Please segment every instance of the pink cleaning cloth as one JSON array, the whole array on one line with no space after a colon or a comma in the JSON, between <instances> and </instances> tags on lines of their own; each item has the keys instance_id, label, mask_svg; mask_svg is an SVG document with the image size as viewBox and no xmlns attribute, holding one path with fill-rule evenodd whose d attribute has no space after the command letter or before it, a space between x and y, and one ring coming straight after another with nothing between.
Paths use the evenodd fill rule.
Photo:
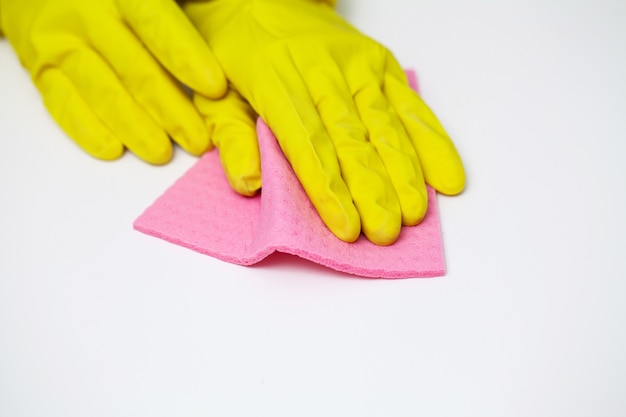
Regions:
<instances>
[{"instance_id":1,"label":"pink cleaning cloth","mask_svg":"<svg viewBox=\"0 0 626 417\"><path fill-rule=\"evenodd\" d=\"M135 229L225 261L241 265L249 265L259 262L275 251L292 254L343 272L365 277L384 278L433 277L445 274L441 234L434 190L428 186L429 205L426 216L418 226L403 228L397 241L392 245L384 247L374 245L363 236L353 243L346 243L334 236L324 224L309 200L269 128L259 119L257 129L262 165L262 192L253 198L240 196L231 189L223 172L217 150L206 154L134 222ZM411 70L407 74L412 85L416 89L415 74Z\"/></svg>"}]
</instances>

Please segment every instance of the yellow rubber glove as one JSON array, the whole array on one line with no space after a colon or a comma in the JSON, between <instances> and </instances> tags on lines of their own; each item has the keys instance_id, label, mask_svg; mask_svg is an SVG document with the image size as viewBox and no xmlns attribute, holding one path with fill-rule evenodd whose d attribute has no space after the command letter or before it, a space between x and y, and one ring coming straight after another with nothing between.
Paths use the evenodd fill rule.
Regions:
<instances>
[{"instance_id":1,"label":"yellow rubber glove","mask_svg":"<svg viewBox=\"0 0 626 417\"><path fill-rule=\"evenodd\" d=\"M375 244L386 245L395 242L402 225L415 225L423 219L427 208L425 181L444 194L456 194L462 191L465 181L464 168L455 147L434 115L419 97L409 87L404 72L387 49L359 32L340 17L328 3L311 0L192 0L183 3L183 9L207 41L232 84L274 131L281 147L317 211L330 230L341 239L349 242L357 239L361 230ZM222 164L240 167L244 156L234 154ZM245 143L235 148L244 148L250 137L231 138ZM244 165L256 166L253 161Z\"/></svg>"},{"instance_id":2,"label":"yellow rubber glove","mask_svg":"<svg viewBox=\"0 0 626 417\"><path fill-rule=\"evenodd\" d=\"M246 196L253 196L261 187L261 169L256 130L256 122L257 116L250 106L232 87L224 98L217 100L211 100L196 94L194 100L196 106L205 119L212 145L216 146L219 150L219 154L223 169L232 188L239 193Z\"/></svg>"},{"instance_id":3,"label":"yellow rubber glove","mask_svg":"<svg viewBox=\"0 0 626 417\"><path fill-rule=\"evenodd\" d=\"M37 86L50 113L65 132L90 154L100 159L114 159L120 156L125 146L145 161L158 164L167 162L171 158L172 146L168 135L191 154L200 154L210 147L208 133L202 119L180 83L208 97L219 98L226 93L227 85L224 75L206 43L173 0L0 0L1 27Z\"/></svg>"}]
</instances>

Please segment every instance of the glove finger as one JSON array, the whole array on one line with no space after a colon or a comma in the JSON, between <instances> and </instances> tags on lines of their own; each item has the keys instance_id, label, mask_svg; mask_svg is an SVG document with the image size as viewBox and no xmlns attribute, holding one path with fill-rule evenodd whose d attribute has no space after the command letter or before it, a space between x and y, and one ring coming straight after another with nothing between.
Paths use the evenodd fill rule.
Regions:
<instances>
[{"instance_id":1,"label":"glove finger","mask_svg":"<svg viewBox=\"0 0 626 417\"><path fill-rule=\"evenodd\" d=\"M117 3L122 15L136 34L154 55L174 76L194 90L212 98L220 98L227 92L227 84L225 75L210 49L176 2L171 0L119 0Z\"/></svg>"},{"instance_id":2,"label":"glove finger","mask_svg":"<svg viewBox=\"0 0 626 417\"><path fill-rule=\"evenodd\" d=\"M352 201L351 195L342 177L334 146L318 114L314 104L300 75L294 67L290 57L290 52L283 49L272 51L272 59L268 60L271 79L258 87L256 109L275 133L282 150L289 161L295 173L323 221L336 236L345 241L351 242L356 240L360 233L360 221L358 213Z\"/></svg>"},{"instance_id":3,"label":"glove finger","mask_svg":"<svg viewBox=\"0 0 626 417\"><path fill-rule=\"evenodd\" d=\"M465 173L461 159L453 143L437 118L417 93L416 93L407 85L405 73L392 58L385 79L384 91L407 131L416 151L420 161L425 181L439 192L449 195L459 194L465 186Z\"/></svg>"},{"instance_id":4,"label":"glove finger","mask_svg":"<svg viewBox=\"0 0 626 417\"><path fill-rule=\"evenodd\" d=\"M348 187L360 216L362 231L371 242L380 245L388 245L395 242L400 232L401 224L401 207L382 160L371 142L367 140L367 131L360 119L358 112L341 72L332 58L319 59L326 55L323 51L311 54L311 49L307 48L301 53L294 56L325 127L333 142L341 169L342 176Z\"/></svg>"},{"instance_id":5,"label":"glove finger","mask_svg":"<svg viewBox=\"0 0 626 417\"><path fill-rule=\"evenodd\" d=\"M378 83L371 82L361 88L355 96L355 101L370 134L370 139L384 162L399 199L402 210L402 223L409 226L418 224L425 216L428 204L428 198L424 180L419 161L411 142L397 116L379 87Z\"/></svg>"},{"instance_id":6,"label":"glove finger","mask_svg":"<svg viewBox=\"0 0 626 417\"><path fill-rule=\"evenodd\" d=\"M58 124L84 151L97 158L107 160L117 159L123 154L124 146L99 119L83 99L71 81L60 70L53 68L49 68L41 73L36 80L36 86L42 95L45 106Z\"/></svg>"},{"instance_id":7,"label":"glove finger","mask_svg":"<svg viewBox=\"0 0 626 417\"><path fill-rule=\"evenodd\" d=\"M199 155L205 152L209 145L208 135L204 123L193 104L180 84L162 67L123 23L117 21L113 21L90 34L92 45L103 57L114 70L122 83L133 98L152 118L155 122L165 130L173 140L189 153ZM118 45L125 45L121 49ZM115 42L110 41L115 38Z\"/></svg>"},{"instance_id":8,"label":"glove finger","mask_svg":"<svg viewBox=\"0 0 626 417\"><path fill-rule=\"evenodd\" d=\"M261 188L261 169L256 130L256 115L250 106L235 90L230 89L224 97L218 100L211 100L199 95L194 96L194 102L199 111L203 116L210 135L211 142L218 148L223 169L232 188L241 195L252 196Z\"/></svg>"},{"instance_id":9,"label":"glove finger","mask_svg":"<svg viewBox=\"0 0 626 417\"><path fill-rule=\"evenodd\" d=\"M171 142L165 133L153 120L130 96L111 69L92 49L83 48L74 50L66 55L59 70L63 72L73 83L87 105L109 130L116 137L130 150L143 160L155 164L161 164L169 161L172 154Z\"/></svg>"},{"instance_id":10,"label":"glove finger","mask_svg":"<svg viewBox=\"0 0 626 417\"><path fill-rule=\"evenodd\" d=\"M352 92L356 106L369 134L369 138L380 156L384 164L399 199L402 213L402 225L414 225L420 222L425 215L428 204L428 198L419 159L407 134L395 111L390 105L380 86L380 78L371 72L364 65L347 72L346 76Z\"/></svg>"}]
</instances>

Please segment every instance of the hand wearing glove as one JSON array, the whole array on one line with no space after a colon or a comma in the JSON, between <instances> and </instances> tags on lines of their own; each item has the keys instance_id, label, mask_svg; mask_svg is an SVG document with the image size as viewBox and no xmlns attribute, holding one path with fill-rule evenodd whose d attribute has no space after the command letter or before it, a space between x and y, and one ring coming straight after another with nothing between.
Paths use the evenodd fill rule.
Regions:
<instances>
[{"instance_id":1,"label":"hand wearing glove","mask_svg":"<svg viewBox=\"0 0 626 417\"><path fill-rule=\"evenodd\" d=\"M97 158L114 159L121 155L125 147L147 162L158 164L167 162L171 158L172 146L168 135L191 154L200 154L210 147L208 132L202 118L181 86L180 81L202 95L218 99L226 93L227 85L224 75L205 42L173 0L0 0L0 25L41 93L46 107L60 126L86 151Z\"/></svg>"},{"instance_id":2,"label":"hand wearing glove","mask_svg":"<svg viewBox=\"0 0 626 417\"><path fill-rule=\"evenodd\" d=\"M324 222L335 235L347 242L357 240L361 229L369 240L380 245L391 244L396 240L402 225L415 225L423 219L427 208L426 182L443 194L457 194L463 190L465 179L463 166L455 147L434 115L420 98L409 87L404 72L387 49L359 32L336 14L328 2L309 0L191 0L183 3L183 9L207 41L233 86L263 118L274 132L285 155ZM233 152L230 156L222 154L222 163L243 177L255 178L258 154ZM242 135L223 142L232 149L250 148L251 136Z\"/></svg>"}]
</instances>

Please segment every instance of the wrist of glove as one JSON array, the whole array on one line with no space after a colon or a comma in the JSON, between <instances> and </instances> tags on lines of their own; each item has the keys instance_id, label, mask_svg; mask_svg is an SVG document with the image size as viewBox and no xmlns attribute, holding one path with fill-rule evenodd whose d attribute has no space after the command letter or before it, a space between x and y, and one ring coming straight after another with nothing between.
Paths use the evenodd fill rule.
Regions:
<instances>
[{"instance_id":1,"label":"wrist of glove","mask_svg":"<svg viewBox=\"0 0 626 417\"><path fill-rule=\"evenodd\" d=\"M362 231L372 242L382 245L391 244L397 239L402 225L415 225L421 221L427 210L426 182L444 194L457 194L464 188L465 176L460 158L452 142L435 116L418 95L409 88L404 72L387 49L362 34L346 22L327 5L314 0L232 0L184 3L183 9L211 47L232 85L273 130L285 155L320 216L334 234L345 241L355 241ZM242 164L241 160L221 158L224 164ZM243 140L234 136L230 141Z\"/></svg>"},{"instance_id":2,"label":"wrist of glove","mask_svg":"<svg viewBox=\"0 0 626 417\"><path fill-rule=\"evenodd\" d=\"M47 108L55 120L76 143L93 156L104 159L118 158L126 147L145 161L157 164L167 162L172 154L171 138L192 154L200 154L210 147L206 126L181 84L209 97L220 98L228 87L223 73L206 44L173 0L99 0L95 2L76 0L0 0L1 19L4 32L41 94Z\"/></svg>"}]
</instances>

